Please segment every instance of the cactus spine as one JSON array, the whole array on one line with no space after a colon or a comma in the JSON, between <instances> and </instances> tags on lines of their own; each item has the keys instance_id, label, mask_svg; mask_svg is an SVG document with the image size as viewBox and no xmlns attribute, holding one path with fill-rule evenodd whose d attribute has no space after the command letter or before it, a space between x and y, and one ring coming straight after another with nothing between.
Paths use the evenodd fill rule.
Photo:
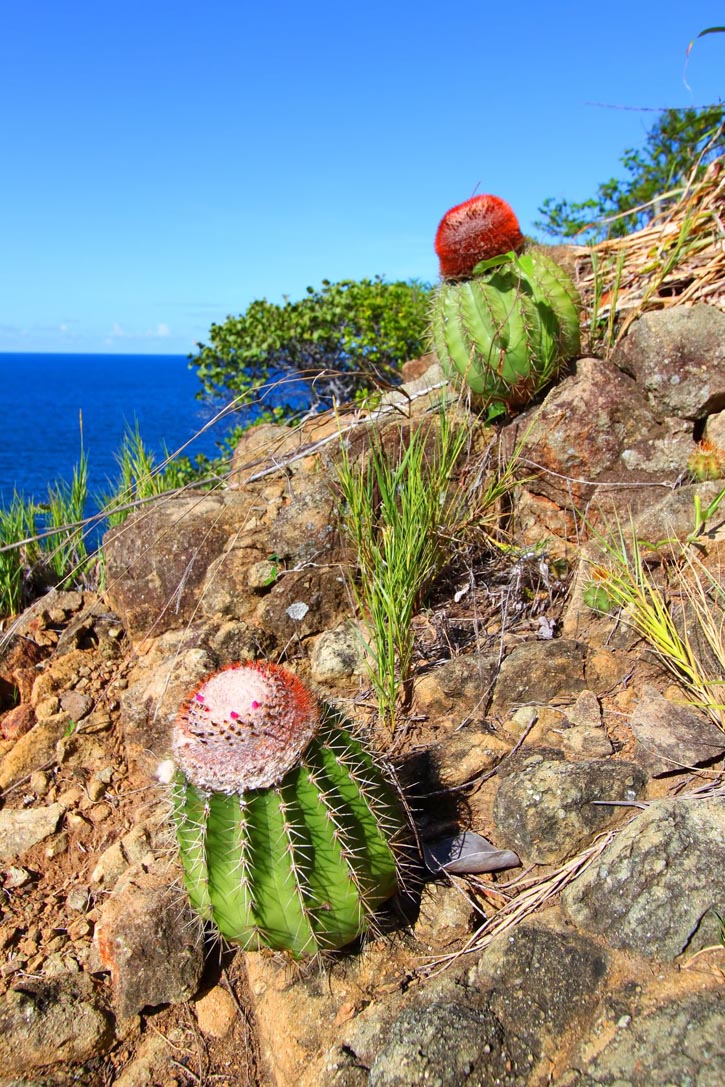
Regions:
<instances>
[{"instance_id":1,"label":"cactus spine","mask_svg":"<svg viewBox=\"0 0 725 1087\"><path fill-rule=\"evenodd\" d=\"M449 211L439 226L436 242L443 280L435 296L432 315L432 340L438 359L449 376L461 376L485 404L497 403L507 407L520 407L549 382L564 362L579 352L580 334L577 291L566 273L540 249L521 253L524 240L512 210L497 197L478 197Z\"/></svg>"},{"instance_id":2,"label":"cactus spine","mask_svg":"<svg viewBox=\"0 0 725 1087\"><path fill-rule=\"evenodd\" d=\"M183 707L176 722L173 747L178 768L172 779L172 802L185 883L192 904L203 919L213 922L226 938L252 951L265 947L289 950L295 957L343 947L367 929L372 913L398 889L398 846L406 835L405 817L393 787L361 743L344 729L339 714L327 707L321 713L314 699L295 676L275 664L251 663L232 667L207 679ZM287 725L293 738L281 756ZM260 769L271 761L275 766L265 775ZM263 760L256 757L261 746L267 752Z\"/></svg>"}]
</instances>

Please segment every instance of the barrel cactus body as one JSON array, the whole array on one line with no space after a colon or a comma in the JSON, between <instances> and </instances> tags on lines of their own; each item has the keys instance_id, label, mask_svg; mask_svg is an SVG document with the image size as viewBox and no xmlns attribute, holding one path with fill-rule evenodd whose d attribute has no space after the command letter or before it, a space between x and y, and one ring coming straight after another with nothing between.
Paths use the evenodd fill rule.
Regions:
<instances>
[{"instance_id":1,"label":"barrel cactus body","mask_svg":"<svg viewBox=\"0 0 725 1087\"><path fill-rule=\"evenodd\" d=\"M498 198L484 197L453 208L442 221L436 238L443 280L435 295L432 316L432 341L442 367L452 377L462 377L474 393L486 404L499 404L505 407L521 407L553 378L563 363L578 353L580 345L579 303L576 289L565 271L540 248L521 253L523 239L512 211L508 217L498 206ZM490 206L479 212L477 200L496 201L494 218L501 228L492 232ZM457 224L468 204L474 205L462 234ZM463 247L459 263L454 260L459 240ZM479 218L481 222L480 238L475 235ZM455 227L444 230L449 218ZM452 268L455 274L451 277L446 270Z\"/></svg>"},{"instance_id":2,"label":"barrel cactus body","mask_svg":"<svg viewBox=\"0 0 725 1087\"><path fill-rule=\"evenodd\" d=\"M222 671L203 683L179 714L174 735L175 772L172 779L173 812L186 887L193 907L229 940L251 951L266 947L290 951L295 957L340 948L357 938L369 925L372 913L397 890L399 849L406 835L406 820L394 788L360 741L344 729L340 716L330 708L322 710L296 677L272 664L245 664ZM290 750L280 757L286 731L292 735ZM266 750L263 759L254 758L260 746ZM248 749L240 757L237 750L246 743Z\"/></svg>"}]
</instances>

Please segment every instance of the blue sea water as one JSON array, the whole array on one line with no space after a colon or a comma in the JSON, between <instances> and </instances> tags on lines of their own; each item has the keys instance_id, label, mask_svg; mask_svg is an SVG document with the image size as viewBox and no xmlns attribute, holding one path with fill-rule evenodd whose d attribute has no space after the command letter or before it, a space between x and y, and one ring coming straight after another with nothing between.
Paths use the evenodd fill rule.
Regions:
<instances>
[{"instance_id":1,"label":"blue sea water","mask_svg":"<svg viewBox=\"0 0 725 1087\"><path fill-rule=\"evenodd\" d=\"M172 453L191 440L185 454L194 458L198 452L215 457L229 421L220 423L197 438L193 437L214 413L195 397L201 385L184 356L0 353L0 402L3 423L0 433L0 506L8 506L15 491L35 500L45 499L48 483L63 479L69 482L80 453L82 416L83 445L89 461L90 494L97 497L111 489L118 473L115 455L123 442L124 432L137 422L145 444L161 461L164 444Z\"/></svg>"}]
</instances>

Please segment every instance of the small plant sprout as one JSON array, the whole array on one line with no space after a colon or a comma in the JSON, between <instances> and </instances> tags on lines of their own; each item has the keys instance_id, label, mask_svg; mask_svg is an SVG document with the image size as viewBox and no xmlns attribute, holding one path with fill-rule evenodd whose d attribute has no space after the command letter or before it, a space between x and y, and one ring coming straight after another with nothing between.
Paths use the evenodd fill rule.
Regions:
<instances>
[{"instance_id":1,"label":"small plant sprout","mask_svg":"<svg viewBox=\"0 0 725 1087\"><path fill-rule=\"evenodd\" d=\"M455 428L445 408L426 424L396 431L393 442L374 434L365 457L353 464L343 441L336 476L344 503L343 520L346 534L357 555L357 576L350 579L352 590L370 633L367 661L382 720L394 731L398 698L402 688L405 706L409 701L414 642L412 622L424 591L443 566L450 553L454 524L461 519L462 494L451 487L452 472L468 440L465 427Z\"/></svg>"},{"instance_id":2,"label":"small plant sprout","mask_svg":"<svg viewBox=\"0 0 725 1087\"><path fill-rule=\"evenodd\" d=\"M173 813L185 883L193 908L228 940L250 951L265 947L289 951L295 958L344 947L370 928L373 913L398 889L400 852L407 837L407 822L394 785L358 739L345 728L338 712L321 704L292 672L269 662L234 664L202 681L180 710L173 731L173 759L160 764L158 777L171 786Z\"/></svg>"}]
</instances>

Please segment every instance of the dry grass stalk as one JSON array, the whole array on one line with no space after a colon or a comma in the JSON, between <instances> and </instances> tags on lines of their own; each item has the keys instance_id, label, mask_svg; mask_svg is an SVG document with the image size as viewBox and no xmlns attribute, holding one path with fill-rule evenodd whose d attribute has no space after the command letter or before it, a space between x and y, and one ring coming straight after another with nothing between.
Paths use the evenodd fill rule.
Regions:
<instances>
[{"instance_id":1,"label":"dry grass stalk","mask_svg":"<svg viewBox=\"0 0 725 1087\"><path fill-rule=\"evenodd\" d=\"M592 329L605 322L611 334L605 346L612 347L622 338L633 321L643 312L705 302L725 310L725 158L711 162L701 182L688 184L677 202L655 216L646 227L625 237L606 240L592 247L578 247L574 253L576 280Z\"/></svg>"}]
</instances>

